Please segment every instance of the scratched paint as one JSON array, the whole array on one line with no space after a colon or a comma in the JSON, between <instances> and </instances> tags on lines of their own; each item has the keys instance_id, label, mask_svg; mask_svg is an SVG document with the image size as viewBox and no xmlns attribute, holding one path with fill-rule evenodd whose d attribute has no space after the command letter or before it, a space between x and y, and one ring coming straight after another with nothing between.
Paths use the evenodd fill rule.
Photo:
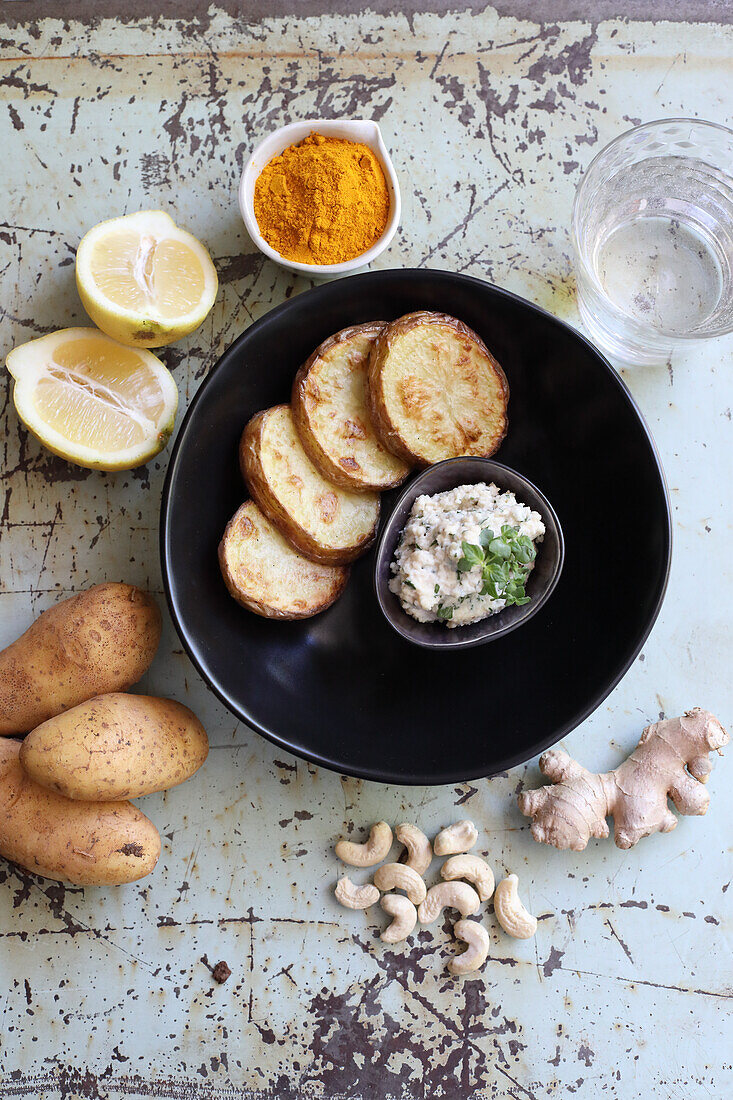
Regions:
<instances>
[{"instance_id":1,"label":"scratched paint","mask_svg":"<svg viewBox=\"0 0 733 1100\"><path fill-rule=\"evenodd\" d=\"M204 770L183 787L142 801L164 837L162 860L148 881L118 890L63 888L0 862L0 1096L74 1099L158 1096L201 1100L336 1097L722 1097L733 1093L730 1034L730 759L715 763L710 814L626 853L595 841L584 854L551 852L533 843L513 797L539 778L535 762L492 780L453 787L404 789L346 779L295 760L235 722L204 688L167 621L159 655L141 687L193 706L210 731L213 750ZM380 265L446 267L494 280L576 323L568 232L569 211L582 167L605 141L638 120L692 113L725 122L730 42L723 27L616 21L535 24L491 12L270 19L257 26L212 8L205 19L98 19L93 26L50 18L12 31L2 45L3 193L0 225L3 347L64 325L86 323L73 283L73 252L85 228L104 217L149 206L166 208L211 248L220 274L221 294L205 326L163 355L177 375L183 409L220 353L252 320L307 285L253 254L237 214L234 192L244 156L265 133L295 117L349 114L378 118L392 150L406 200L402 228ZM626 378L655 433L669 479L675 522L675 557L668 599L644 653L604 706L564 743L582 762L606 770L625 756L646 722L700 703L731 724L733 709L729 670L730 378L732 341L697 348L658 371L627 372ZM0 506L0 644L6 644L59 597L102 579L127 579L161 595L156 519L167 453L139 472L106 476L73 468L44 452L20 426L7 395L1 410L3 455ZM408 948L382 945L383 914L345 913L332 901L334 838L378 819L417 821L430 832L458 816L472 816L495 872L516 871L540 927L534 942L511 942L487 914L492 953L482 974L456 983L444 970L453 949L449 921L419 932ZM219 959L233 971L221 986L211 974Z\"/></svg>"}]
</instances>

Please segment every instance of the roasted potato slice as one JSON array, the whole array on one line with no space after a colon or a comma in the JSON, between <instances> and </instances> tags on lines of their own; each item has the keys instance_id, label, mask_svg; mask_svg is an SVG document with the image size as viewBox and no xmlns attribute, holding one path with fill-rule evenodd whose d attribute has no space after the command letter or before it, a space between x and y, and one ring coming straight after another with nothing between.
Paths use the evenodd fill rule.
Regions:
<instances>
[{"instance_id":1,"label":"roasted potato slice","mask_svg":"<svg viewBox=\"0 0 733 1100\"><path fill-rule=\"evenodd\" d=\"M241 505L227 527L218 550L221 571L228 590L235 600L254 613L267 618L286 620L311 617L326 609L340 596L348 580L349 567L320 565L305 558L290 546L252 500Z\"/></svg>"},{"instance_id":2,"label":"roasted potato slice","mask_svg":"<svg viewBox=\"0 0 733 1100\"><path fill-rule=\"evenodd\" d=\"M490 456L497 450L506 433L509 389L503 370L477 335L461 321L446 314L422 311L406 315L387 325L377 338L371 353L368 371L369 408L374 428L385 446L407 463L425 467L442 460L463 455Z\"/></svg>"},{"instance_id":3,"label":"roasted potato slice","mask_svg":"<svg viewBox=\"0 0 733 1100\"><path fill-rule=\"evenodd\" d=\"M367 369L370 351L376 338L385 326L385 322L372 322L346 328L325 340L313 353L297 373L293 387L291 407L296 427L305 451L318 470L335 485L351 491L378 491L398 486L409 473L409 465L388 451L378 438L372 425L367 402Z\"/></svg>"},{"instance_id":4,"label":"roasted potato slice","mask_svg":"<svg viewBox=\"0 0 733 1100\"><path fill-rule=\"evenodd\" d=\"M289 405L280 405L256 414L246 426L240 444L240 464L243 476L252 498L290 544L311 560L323 564L347 564L364 553L376 536L379 513L379 494L346 492L324 479L308 457L299 439Z\"/></svg>"}]
</instances>

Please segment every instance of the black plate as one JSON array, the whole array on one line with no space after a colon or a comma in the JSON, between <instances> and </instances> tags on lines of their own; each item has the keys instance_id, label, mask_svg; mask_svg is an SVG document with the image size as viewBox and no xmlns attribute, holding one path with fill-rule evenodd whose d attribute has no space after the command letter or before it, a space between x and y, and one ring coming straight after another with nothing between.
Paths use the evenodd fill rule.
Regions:
<instances>
[{"instance_id":1,"label":"black plate","mask_svg":"<svg viewBox=\"0 0 733 1100\"><path fill-rule=\"evenodd\" d=\"M480 280L440 271L396 270L370 273L329 283L295 297L256 322L231 346L201 386L178 433L167 476L161 510L161 547L164 582L172 615L187 652L207 682L234 713L278 745L319 764L359 777L397 783L447 783L494 774L522 762L566 735L600 704L632 664L656 619L666 587L671 551L670 515L664 479L651 437L626 387L601 355L578 333L530 303ZM258 410L288 399L295 370L324 338L343 327L377 318L391 319L417 309L448 311L475 329L503 365L511 389L508 435L496 457L540 486L556 510L565 535L566 555L562 577L550 600L528 624L487 647L440 653L415 647L394 632L381 614L372 586L372 552L355 564L346 592L327 613L299 623L270 622L244 611L227 593L218 569L217 546L226 524L245 496L237 464L237 445L245 422ZM399 491L383 496L384 517Z\"/></svg>"}]
</instances>

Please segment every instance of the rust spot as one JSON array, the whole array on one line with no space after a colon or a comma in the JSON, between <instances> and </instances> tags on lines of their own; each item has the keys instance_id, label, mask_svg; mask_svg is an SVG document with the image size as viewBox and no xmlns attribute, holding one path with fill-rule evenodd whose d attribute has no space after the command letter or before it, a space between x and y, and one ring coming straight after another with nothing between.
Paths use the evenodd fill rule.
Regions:
<instances>
[{"instance_id":1,"label":"rust spot","mask_svg":"<svg viewBox=\"0 0 733 1100\"><path fill-rule=\"evenodd\" d=\"M549 956L543 965L543 973L545 977L551 976L554 971L561 968L561 961L564 955L564 951L558 951L555 947L551 947Z\"/></svg>"}]
</instances>

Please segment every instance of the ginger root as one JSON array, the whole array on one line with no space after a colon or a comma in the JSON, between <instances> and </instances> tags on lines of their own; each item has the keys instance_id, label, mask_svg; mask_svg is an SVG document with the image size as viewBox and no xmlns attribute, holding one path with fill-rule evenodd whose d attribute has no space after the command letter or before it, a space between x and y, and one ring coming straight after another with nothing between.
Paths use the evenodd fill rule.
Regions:
<instances>
[{"instance_id":1,"label":"ginger root","mask_svg":"<svg viewBox=\"0 0 733 1100\"><path fill-rule=\"evenodd\" d=\"M704 786L712 767L709 757L711 751L719 751L730 740L726 731L712 713L695 707L681 717L663 720L647 727L632 754L614 771L603 774L590 773L562 750L550 750L542 755L538 766L554 785L520 793L518 797L519 808L524 815L532 818L531 832L535 840L561 849L584 850L591 837L604 838L610 835L606 817L613 816L615 844L623 850L632 847L642 838L657 832L669 832L677 826L677 819L668 806L668 796L682 815L705 814L709 803L709 795Z\"/></svg>"}]
</instances>

